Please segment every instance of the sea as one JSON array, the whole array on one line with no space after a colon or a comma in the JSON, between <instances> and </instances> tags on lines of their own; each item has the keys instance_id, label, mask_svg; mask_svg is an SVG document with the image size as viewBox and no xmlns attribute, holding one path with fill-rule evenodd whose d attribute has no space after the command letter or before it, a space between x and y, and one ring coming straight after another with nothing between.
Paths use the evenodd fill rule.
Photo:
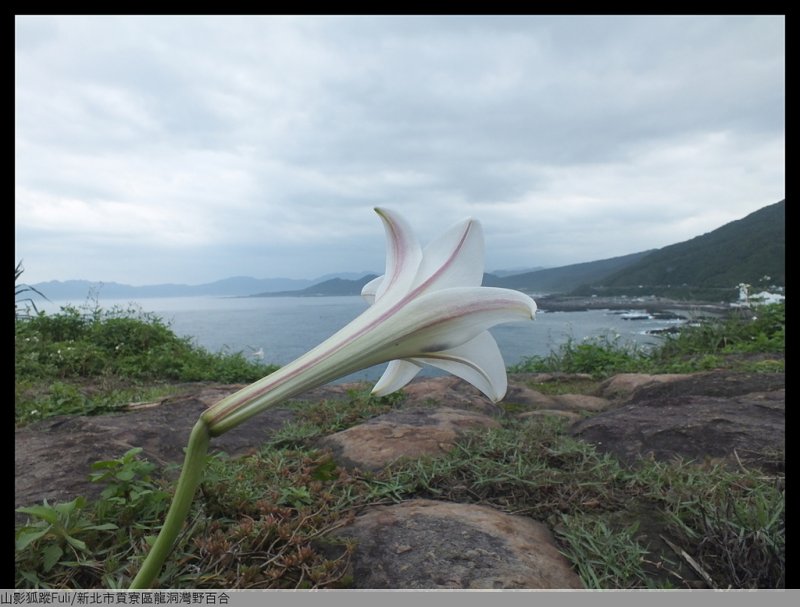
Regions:
<instances>
[{"instance_id":1,"label":"sea","mask_svg":"<svg viewBox=\"0 0 800 607\"><path fill-rule=\"evenodd\" d=\"M144 298L137 301L115 299L101 299L84 302L57 301L37 303L38 309L49 314L58 312L65 305L88 309L99 307L106 311L116 307L154 314L167 323L176 334L191 338L192 342L212 352L241 353L245 356L262 362L283 365L293 360L318 344L355 318L367 308L367 303L359 296L301 297L205 297ZM648 318L627 320L621 310L551 311L538 310L534 321L500 325L489 330L497 340L507 366L515 364L530 356L545 356L570 340L577 341L603 337L646 348L659 344L663 338L651 331L670 327L681 321ZM347 376L339 381L376 381L385 368L384 364ZM421 375L434 376L442 374L434 369L425 369Z\"/></svg>"}]
</instances>

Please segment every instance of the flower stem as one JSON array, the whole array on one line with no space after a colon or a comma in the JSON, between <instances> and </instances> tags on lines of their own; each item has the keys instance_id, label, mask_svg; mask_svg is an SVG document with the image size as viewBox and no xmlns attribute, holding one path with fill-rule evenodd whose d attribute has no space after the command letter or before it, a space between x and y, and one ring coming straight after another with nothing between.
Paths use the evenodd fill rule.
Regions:
<instances>
[{"instance_id":1,"label":"flower stem","mask_svg":"<svg viewBox=\"0 0 800 607\"><path fill-rule=\"evenodd\" d=\"M201 481L210 439L209 428L201 417L192 429L187 448L184 463L172 502L161 531L129 589L138 589L151 588L168 556L188 514L196 491Z\"/></svg>"}]
</instances>

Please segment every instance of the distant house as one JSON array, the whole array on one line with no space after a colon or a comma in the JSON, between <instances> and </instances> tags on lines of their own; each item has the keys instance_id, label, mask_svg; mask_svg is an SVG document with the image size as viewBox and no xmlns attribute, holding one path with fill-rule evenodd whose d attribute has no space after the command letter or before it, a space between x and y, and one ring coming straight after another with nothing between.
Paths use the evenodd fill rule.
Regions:
<instances>
[{"instance_id":1,"label":"distant house","mask_svg":"<svg viewBox=\"0 0 800 607\"><path fill-rule=\"evenodd\" d=\"M739 283L739 301L729 304L733 307L749 307L753 304L762 305L784 302L786 297L782 294L765 291L751 295L749 292L750 284Z\"/></svg>"},{"instance_id":2,"label":"distant house","mask_svg":"<svg viewBox=\"0 0 800 607\"><path fill-rule=\"evenodd\" d=\"M762 304L768 304L779 303L785 301L785 296L780 294L767 292L768 291L763 291L757 294L750 295L750 300L757 303Z\"/></svg>"}]
</instances>

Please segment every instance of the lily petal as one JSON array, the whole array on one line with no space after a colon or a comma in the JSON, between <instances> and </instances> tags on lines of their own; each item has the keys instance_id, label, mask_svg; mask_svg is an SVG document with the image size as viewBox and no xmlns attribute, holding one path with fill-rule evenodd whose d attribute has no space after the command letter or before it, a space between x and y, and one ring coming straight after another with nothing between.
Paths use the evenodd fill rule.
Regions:
<instances>
[{"instance_id":1,"label":"lily petal","mask_svg":"<svg viewBox=\"0 0 800 607\"><path fill-rule=\"evenodd\" d=\"M372 394L379 396L384 396L396 391L408 384L419 372L422 368L422 366L410 360L394 360L389 363L387 368L372 390Z\"/></svg>"},{"instance_id":2,"label":"lily petal","mask_svg":"<svg viewBox=\"0 0 800 607\"><path fill-rule=\"evenodd\" d=\"M388 294L390 299L396 300L406 294L412 284L423 255L419 242L411 229L402 217L386 209L376 208L376 211L383 221L387 239L386 270L382 280L376 285L374 301L379 301Z\"/></svg>"},{"instance_id":3,"label":"lily petal","mask_svg":"<svg viewBox=\"0 0 800 607\"><path fill-rule=\"evenodd\" d=\"M485 331L470 341L458 347L432 354L428 356L410 359L415 363L425 363L445 371L470 383L494 402L500 401L505 395L507 388L507 378L505 366L501 353L494 338L489 332ZM389 393L384 391L382 395Z\"/></svg>"},{"instance_id":4,"label":"lily petal","mask_svg":"<svg viewBox=\"0 0 800 607\"><path fill-rule=\"evenodd\" d=\"M362 289L361 294L362 298L366 300L368 304L372 305L375 302L376 292L385 277L382 274L364 285Z\"/></svg>"},{"instance_id":5,"label":"lily petal","mask_svg":"<svg viewBox=\"0 0 800 607\"><path fill-rule=\"evenodd\" d=\"M498 324L523 320L530 320L535 316L536 305L530 297L514 290L488 287L457 287L425 294L392 311L390 317L377 319L393 337L389 343L384 343L382 352L389 355L389 359L412 358L457 347L471 340L484 331Z\"/></svg>"},{"instance_id":6,"label":"lily petal","mask_svg":"<svg viewBox=\"0 0 800 607\"><path fill-rule=\"evenodd\" d=\"M405 294L413 290L414 297L426 292L452 287L481 286L484 269L484 241L480 223L472 219L463 220L426 246L422 252L411 230L400 217L384 209L375 209L383 219L387 235L387 254L386 273L364 285L361 295L370 304L381 299L387 290ZM387 276L393 276L388 282L383 279Z\"/></svg>"},{"instance_id":7,"label":"lily petal","mask_svg":"<svg viewBox=\"0 0 800 607\"><path fill-rule=\"evenodd\" d=\"M484 242L481 224L474 219L467 219L455 225L428 245L424 250L423 255L412 289L417 296L423 293L454 287L478 287L482 284L484 269Z\"/></svg>"}]
</instances>

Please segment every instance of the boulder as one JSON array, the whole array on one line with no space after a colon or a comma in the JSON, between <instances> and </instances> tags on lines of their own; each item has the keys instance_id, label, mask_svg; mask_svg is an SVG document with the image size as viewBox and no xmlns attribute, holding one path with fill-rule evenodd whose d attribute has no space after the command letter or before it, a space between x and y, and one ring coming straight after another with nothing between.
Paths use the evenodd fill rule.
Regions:
<instances>
[{"instance_id":1,"label":"boulder","mask_svg":"<svg viewBox=\"0 0 800 607\"><path fill-rule=\"evenodd\" d=\"M475 411L488 415L497 415L502 414L502 409L488 399L472 385L456 377L449 376L430 378L421 378L414 381L403 388L403 392L405 396L404 406L408 408L444 406L454 408Z\"/></svg>"},{"instance_id":2,"label":"boulder","mask_svg":"<svg viewBox=\"0 0 800 607\"><path fill-rule=\"evenodd\" d=\"M89 480L92 462L117 458L133 447L143 447L141 456L161 465L181 462L191 429L204 410L225 396L237 390L240 386L201 386L188 393L164 399L156 403L136 403L131 411L97 416L59 416L28 425L15 431L15 507L40 503L46 498L49 502L68 501L80 494L96 499L103 488ZM247 423L211 440L210 451L220 450L234 456L246 454L257 448L294 415L292 410L274 409L264 412Z\"/></svg>"},{"instance_id":3,"label":"boulder","mask_svg":"<svg viewBox=\"0 0 800 607\"><path fill-rule=\"evenodd\" d=\"M371 507L355 519L353 523L334 532L335 537L353 539L358 543L352 561L354 587L360 589L582 589L581 581L553 543L552 535L545 525L527 518L507 514L485 506L451 503L416 499L395 505Z\"/></svg>"},{"instance_id":4,"label":"boulder","mask_svg":"<svg viewBox=\"0 0 800 607\"><path fill-rule=\"evenodd\" d=\"M509 384L506 394L502 402L507 405L512 404L517 407L527 409L547 409L556 408L556 401L554 397L550 395L544 394L539 391L526 386L522 384Z\"/></svg>"},{"instance_id":5,"label":"boulder","mask_svg":"<svg viewBox=\"0 0 800 607\"><path fill-rule=\"evenodd\" d=\"M687 374L655 374L633 373L621 373L613 376L601 384L599 388L599 394L605 398L616 399L625 399L632 395L635 391L644 386L671 382L685 379L691 376Z\"/></svg>"},{"instance_id":6,"label":"boulder","mask_svg":"<svg viewBox=\"0 0 800 607\"><path fill-rule=\"evenodd\" d=\"M449 407L436 408L406 409L385 414L358 425L325 437L319 441L320 447L330 449L338 462L347 467L355 467L365 470L378 470L402 458L442 455L452 448L456 439L472 429L500 427L500 422L483 414Z\"/></svg>"},{"instance_id":7,"label":"boulder","mask_svg":"<svg viewBox=\"0 0 800 607\"><path fill-rule=\"evenodd\" d=\"M659 376L650 376L654 378L669 378L654 381L642 386L631 394L629 402L646 401L664 397L678 397L687 395L720 397L737 396L750 393L765 392L784 389L785 385L785 373L746 373L726 371L714 371L687 375Z\"/></svg>"},{"instance_id":8,"label":"boulder","mask_svg":"<svg viewBox=\"0 0 800 607\"><path fill-rule=\"evenodd\" d=\"M572 411L568 411L552 409L540 409L538 410L530 411L518 414L517 417L521 419L540 418L550 416L565 419L570 423L576 422L584 418L580 414Z\"/></svg>"},{"instance_id":9,"label":"boulder","mask_svg":"<svg viewBox=\"0 0 800 607\"><path fill-rule=\"evenodd\" d=\"M758 465L769 470L782 468L785 445L785 391L781 374L738 374L726 372L712 372L642 387L630 396L627 404L576 423L570 430L573 435L596 445L600 451L613 453L626 463L634 463L644 455L666 460L678 457L695 460L720 458L731 462Z\"/></svg>"},{"instance_id":10,"label":"boulder","mask_svg":"<svg viewBox=\"0 0 800 607\"><path fill-rule=\"evenodd\" d=\"M551 397L553 402L552 408L575 412L580 411L597 412L602 411L610 407L611 403L608 399L595 396L579 394L564 394L560 395L555 395Z\"/></svg>"}]
</instances>

